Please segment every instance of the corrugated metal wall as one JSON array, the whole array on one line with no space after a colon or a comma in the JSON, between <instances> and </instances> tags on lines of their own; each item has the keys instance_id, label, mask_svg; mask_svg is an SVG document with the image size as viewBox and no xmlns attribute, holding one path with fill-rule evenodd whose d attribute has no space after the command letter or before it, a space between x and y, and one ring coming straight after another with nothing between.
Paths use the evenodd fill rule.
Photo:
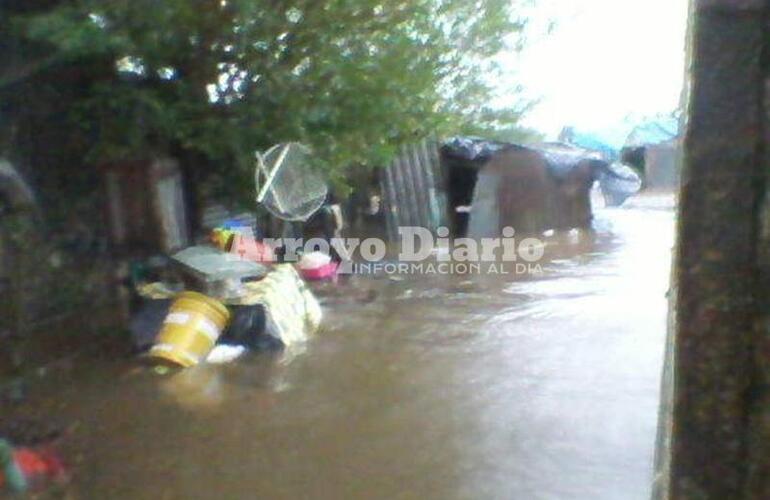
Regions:
<instances>
[{"instance_id":1,"label":"corrugated metal wall","mask_svg":"<svg viewBox=\"0 0 770 500\"><path fill-rule=\"evenodd\" d=\"M399 155L387 168L382 170L380 181L384 202L389 240L396 242L399 238L398 227L424 227L435 233L439 227L448 225L446 181L441 162L437 139L430 138L412 145L402 147Z\"/></svg>"}]
</instances>

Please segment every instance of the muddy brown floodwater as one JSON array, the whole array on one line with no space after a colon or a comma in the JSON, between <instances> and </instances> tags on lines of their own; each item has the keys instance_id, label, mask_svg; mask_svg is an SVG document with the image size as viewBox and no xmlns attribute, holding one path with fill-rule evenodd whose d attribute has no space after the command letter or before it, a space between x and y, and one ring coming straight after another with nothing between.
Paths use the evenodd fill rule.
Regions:
<instances>
[{"instance_id":1,"label":"muddy brown floodwater","mask_svg":"<svg viewBox=\"0 0 770 500\"><path fill-rule=\"evenodd\" d=\"M354 296L378 295L374 301L327 299L324 330L301 351L280 356L258 355L232 366L196 368L167 379L135 368L130 361L77 366L71 374L37 389L32 403L71 424L62 445L76 473L69 493L75 498L193 498L560 499L644 499L649 498L665 333L666 301L675 212L659 199L633 200L629 208L597 210L595 233L550 236L548 256L542 276L461 276L403 279L360 279L352 290Z\"/></svg>"}]
</instances>

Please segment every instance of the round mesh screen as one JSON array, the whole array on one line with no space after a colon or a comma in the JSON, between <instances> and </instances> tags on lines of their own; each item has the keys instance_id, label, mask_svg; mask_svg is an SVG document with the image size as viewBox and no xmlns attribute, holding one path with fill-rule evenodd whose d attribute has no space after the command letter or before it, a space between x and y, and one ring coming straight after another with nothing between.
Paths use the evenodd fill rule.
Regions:
<instances>
[{"instance_id":1,"label":"round mesh screen","mask_svg":"<svg viewBox=\"0 0 770 500\"><path fill-rule=\"evenodd\" d=\"M291 221L306 221L323 205L328 193L328 188L324 178L320 173L312 168L311 155L309 148L297 143L288 143L275 146L266 152L262 157L256 173L258 200L270 213L281 219Z\"/></svg>"}]
</instances>

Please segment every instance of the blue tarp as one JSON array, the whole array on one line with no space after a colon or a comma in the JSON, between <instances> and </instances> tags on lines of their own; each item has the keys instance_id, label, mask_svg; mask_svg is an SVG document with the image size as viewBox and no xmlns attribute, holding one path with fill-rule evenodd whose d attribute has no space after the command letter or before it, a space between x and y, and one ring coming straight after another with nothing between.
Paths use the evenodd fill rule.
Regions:
<instances>
[{"instance_id":1,"label":"blue tarp","mask_svg":"<svg viewBox=\"0 0 770 500\"><path fill-rule=\"evenodd\" d=\"M644 122L636 126L629 135L626 141L625 147L639 147L664 143L676 138L679 134L679 123L678 119L671 117Z\"/></svg>"},{"instance_id":2,"label":"blue tarp","mask_svg":"<svg viewBox=\"0 0 770 500\"><path fill-rule=\"evenodd\" d=\"M679 136L679 120L674 117L663 117L639 122L635 125L627 124L609 129L603 132L582 130L569 126L564 128L560 135L560 141L588 150L601 153L605 160L612 162L618 160L620 151L625 147L639 147L667 142Z\"/></svg>"},{"instance_id":3,"label":"blue tarp","mask_svg":"<svg viewBox=\"0 0 770 500\"><path fill-rule=\"evenodd\" d=\"M622 148L622 141L604 134L579 130L573 127L565 127L560 136L561 141L583 149L599 153L602 155L605 160L612 161L618 158L620 149Z\"/></svg>"}]
</instances>

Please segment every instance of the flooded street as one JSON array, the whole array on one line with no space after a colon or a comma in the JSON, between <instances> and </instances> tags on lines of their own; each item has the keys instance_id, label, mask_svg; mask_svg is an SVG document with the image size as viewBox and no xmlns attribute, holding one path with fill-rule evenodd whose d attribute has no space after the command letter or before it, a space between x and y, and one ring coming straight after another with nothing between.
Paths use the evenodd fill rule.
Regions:
<instances>
[{"instance_id":1,"label":"flooded street","mask_svg":"<svg viewBox=\"0 0 770 500\"><path fill-rule=\"evenodd\" d=\"M129 361L78 366L69 378L38 388L31 403L72 425L62 444L74 467L73 494L78 498L189 498L568 499L644 499L649 498L664 343L670 258L675 214L668 206L633 200L630 208L597 210L594 234L560 234L549 238L548 260L540 277L480 276L358 280L359 294L375 300L326 299L323 331L300 353L255 356L233 366L196 368L167 379L137 368Z\"/></svg>"}]
</instances>

